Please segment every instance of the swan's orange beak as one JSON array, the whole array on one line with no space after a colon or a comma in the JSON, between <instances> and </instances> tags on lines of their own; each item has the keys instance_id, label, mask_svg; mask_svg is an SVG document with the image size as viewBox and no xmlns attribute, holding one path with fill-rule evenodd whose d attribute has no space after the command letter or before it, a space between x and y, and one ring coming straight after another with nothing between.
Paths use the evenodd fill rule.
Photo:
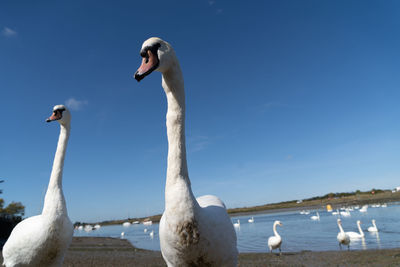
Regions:
<instances>
[{"instance_id":1,"label":"swan's orange beak","mask_svg":"<svg viewBox=\"0 0 400 267\"><path fill-rule=\"evenodd\" d=\"M150 49L146 51L146 56L142 58L142 63L141 65L134 75L134 77L138 82L148 75L158 67L159 63L158 57L152 53Z\"/></svg>"},{"instance_id":2,"label":"swan's orange beak","mask_svg":"<svg viewBox=\"0 0 400 267\"><path fill-rule=\"evenodd\" d=\"M57 111L54 111L52 115L48 118L47 117L46 122L50 122L52 121L61 119L62 115L61 116L61 112Z\"/></svg>"}]
</instances>

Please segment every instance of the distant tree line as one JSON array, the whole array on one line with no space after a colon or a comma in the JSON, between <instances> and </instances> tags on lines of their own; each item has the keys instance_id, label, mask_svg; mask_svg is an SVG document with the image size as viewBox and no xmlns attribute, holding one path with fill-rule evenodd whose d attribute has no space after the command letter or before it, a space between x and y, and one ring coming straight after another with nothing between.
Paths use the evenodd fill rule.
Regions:
<instances>
[{"instance_id":1,"label":"distant tree line","mask_svg":"<svg viewBox=\"0 0 400 267\"><path fill-rule=\"evenodd\" d=\"M17 224L22 220L22 216L24 216L25 210L24 204L23 206L21 202L11 202L8 206L4 207L5 202L3 198L0 198L0 250L8 238L12 230L15 226ZM4 180L0 180L0 184L4 182ZM0 194L4 193L3 192L0 188Z\"/></svg>"},{"instance_id":2,"label":"distant tree line","mask_svg":"<svg viewBox=\"0 0 400 267\"><path fill-rule=\"evenodd\" d=\"M307 201L318 200L327 199L340 198L350 196L358 195L373 194L377 194L382 193L386 191L390 191L391 190L372 189L372 190L363 192L359 190L358 190L351 192L332 193L329 193L322 196L318 196L306 199L303 199L303 201Z\"/></svg>"}]
</instances>

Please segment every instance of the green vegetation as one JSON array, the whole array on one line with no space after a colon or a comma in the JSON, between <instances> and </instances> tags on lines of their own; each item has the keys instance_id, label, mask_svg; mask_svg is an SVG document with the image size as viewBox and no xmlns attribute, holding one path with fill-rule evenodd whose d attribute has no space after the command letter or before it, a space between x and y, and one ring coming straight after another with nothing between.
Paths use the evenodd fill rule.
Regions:
<instances>
[{"instance_id":1,"label":"green vegetation","mask_svg":"<svg viewBox=\"0 0 400 267\"><path fill-rule=\"evenodd\" d=\"M23 216L25 211L25 207L23 206L21 202L11 202L8 206L4 208L4 199L2 198L0 198L0 215L3 216ZM3 183L4 181L5 180L0 180L0 183ZM0 194L2 194L2 190L0 190Z\"/></svg>"}]
</instances>

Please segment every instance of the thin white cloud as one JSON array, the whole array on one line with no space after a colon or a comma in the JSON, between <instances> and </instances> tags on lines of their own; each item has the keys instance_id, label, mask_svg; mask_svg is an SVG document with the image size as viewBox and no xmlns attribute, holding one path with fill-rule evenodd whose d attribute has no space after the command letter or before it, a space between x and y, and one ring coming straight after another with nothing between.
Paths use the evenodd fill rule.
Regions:
<instances>
[{"instance_id":1,"label":"thin white cloud","mask_svg":"<svg viewBox=\"0 0 400 267\"><path fill-rule=\"evenodd\" d=\"M74 98L69 98L69 99L65 101L65 105L71 109L72 110L76 110L74 111L81 110L84 106L88 105L88 101L86 100L78 100Z\"/></svg>"},{"instance_id":2,"label":"thin white cloud","mask_svg":"<svg viewBox=\"0 0 400 267\"><path fill-rule=\"evenodd\" d=\"M189 152L195 152L203 150L210 144L210 141L208 137L206 136L194 136L188 138L188 147Z\"/></svg>"},{"instance_id":3,"label":"thin white cloud","mask_svg":"<svg viewBox=\"0 0 400 267\"><path fill-rule=\"evenodd\" d=\"M3 36L8 37L16 36L17 34L17 32L16 31L11 29L7 27L4 27L1 33L2 33Z\"/></svg>"}]
</instances>

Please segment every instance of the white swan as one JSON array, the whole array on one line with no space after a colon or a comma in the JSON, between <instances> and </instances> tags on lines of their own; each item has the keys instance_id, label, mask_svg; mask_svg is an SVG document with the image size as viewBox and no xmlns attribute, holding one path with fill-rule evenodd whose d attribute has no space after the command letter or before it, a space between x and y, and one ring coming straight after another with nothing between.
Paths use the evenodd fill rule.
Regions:
<instances>
[{"instance_id":1,"label":"white swan","mask_svg":"<svg viewBox=\"0 0 400 267\"><path fill-rule=\"evenodd\" d=\"M335 212L332 212L332 215L339 215L340 213L338 209L337 208Z\"/></svg>"},{"instance_id":2,"label":"white swan","mask_svg":"<svg viewBox=\"0 0 400 267\"><path fill-rule=\"evenodd\" d=\"M371 232L378 232L378 229L375 223L376 222L375 219L372 219L372 224L373 226L368 227L368 231Z\"/></svg>"},{"instance_id":3,"label":"white swan","mask_svg":"<svg viewBox=\"0 0 400 267\"><path fill-rule=\"evenodd\" d=\"M132 224L128 221L126 222L125 222L121 225L124 227L130 227L131 225Z\"/></svg>"},{"instance_id":4,"label":"white swan","mask_svg":"<svg viewBox=\"0 0 400 267\"><path fill-rule=\"evenodd\" d=\"M367 212L368 208L368 205L364 205L364 207L363 205L361 209L359 209L359 213L360 212L364 213Z\"/></svg>"},{"instance_id":5,"label":"white swan","mask_svg":"<svg viewBox=\"0 0 400 267\"><path fill-rule=\"evenodd\" d=\"M310 217L312 221L313 220L320 220L320 217L319 212L316 212L316 215Z\"/></svg>"},{"instance_id":6,"label":"white swan","mask_svg":"<svg viewBox=\"0 0 400 267\"><path fill-rule=\"evenodd\" d=\"M346 211L341 211L340 214L341 216L346 217L350 217L351 215L350 211L348 210L344 210Z\"/></svg>"},{"instance_id":7,"label":"white swan","mask_svg":"<svg viewBox=\"0 0 400 267\"><path fill-rule=\"evenodd\" d=\"M162 86L167 96L168 108L167 116L168 156L168 161L165 194L165 210L160 221L159 230L160 244L162 255L168 266L188 266L197 265L220 266L237 266L238 251L236 245L236 234L223 202L219 198L209 195L203 196L196 199L193 195L187 168L185 138L185 98L183 77L178 60L173 49L170 44L158 38L150 38L144 42L140 54L143 58L142 63L135 75L135 79L139 81L155 70L162 72Z\"/></svg>"},{"instance_id":8,"label":"white swan","mask_svg":"<svg viewBox=\"0 0 400 267\"><path fill-rule=\"evenodd\" d=\"M65 253L71 242L74 228L68 217L66 205L62 189L62 177L64 160L70 131L70 121L71 117L67 108L62 105L58 105L53 108L53 113L51 117L47 119L47 122L57 120L60 124L60 133L49 184L45 197L42 214L28 218L17 224L3 248L4 265L8 267L13 266L61 266Z\"/></svg>"},{"instance_id":9,"label":"white swan","mask_svg":"<svg viewBox=\"0 0 400 267\"><path fill-rule=\"evenodd\" d=\"M345 233L342 227L341 223L341 219L337 219L337 223L340 231L337 236L337 239L339 243L340 249L342 249L342 245L347 245L349 250L350 244L350 239L349 235Z\"/></svg>"},{"instance_id":10,"label":"white swan","mask_svg":"<svg viewBox=\"0 0 400 267\"><path fill-rule=\"evenodd\" d=\"M149 234L150 238L153 239L154 237L154 230L152 230Z\"/></svg>"},{"instance_id":11,"label":"white swan","mask_svg":"<svg viewBox=\"0 0 400 267\"><path fill-rule=\"evenodd\" d=\"M276 229L276 225L283 226L281 222L279 221L275 221L273 225L273 228L274 236L269 237L268 242L268 246L270 250L271 254L273 249L279 249L280 254L281 253L281 249L282 239L280 235L278 233Z\"/></svg>"},{"instance_id":12,"label":"white swan","mask_svg":"<svg viewBox=\"0 0 400 267\"><path fill-rule=\"evenodd\" d=\"M360 220L357 220L357 228L358 226L359 233L350 231L351 232L346 232L346 233L351 239L355 239L362 238L364 237L364 233L360 226L361 222Z\"/></svg>"},{"instance_id":13,"label":"white swan","mask_svg":"<svg viewBox=\"0 0 400 267\"><path fill-rule=\"evenodd\" d=\"M252 218L248 219L249 224L250 223L254 223L254 217L250 217Z\"/></svg>"},{"instance_id":14,"label":"white swan","mask_svg":"<svg viewBox=\"0 0 400 267\"><path fill-rule=\"evenodd\" d=\"M240 226L240 220L238 219L236 223L233 223L233 226L237 228L241 227Z\"/></svg>"}]
</instances>

